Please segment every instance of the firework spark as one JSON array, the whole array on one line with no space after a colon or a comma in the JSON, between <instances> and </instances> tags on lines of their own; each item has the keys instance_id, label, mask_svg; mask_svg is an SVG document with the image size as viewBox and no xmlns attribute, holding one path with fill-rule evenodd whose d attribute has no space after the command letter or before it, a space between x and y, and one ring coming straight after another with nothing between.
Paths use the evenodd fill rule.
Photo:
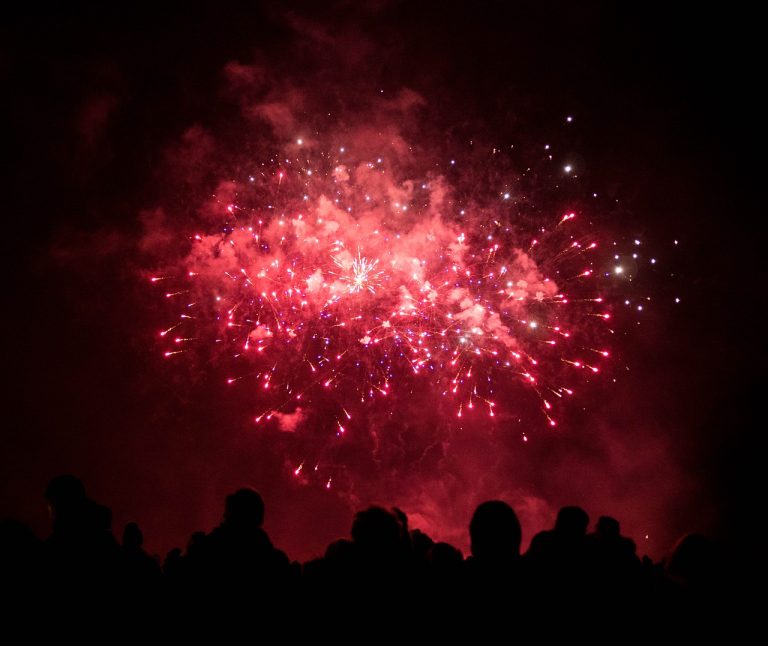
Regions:
<instances>
[{"instance_id":1,"label":"firework spark","mask_svg":"<svg viewBox=\"0 0 768 646\"><path fill-rule=\"evenodd\" d=\"M610 352L601 345L611 318L597 280L601 275L597 240L581 233L576 212L552 213L528 234L516 225L507 190L487 204L462 199L443 177L430 173L417 180L400 176L380 158L352 160L328 153L313 161L304 156L273 162L245 182L228 186L226 202L218 198L221 225L187 237L184 261L154 277L169 301L178 303L178 316L158 333L164 342L174 330L173 347L164 349L165 358L176 359L188 352L210 354L229 367L226 383L253 389L253 419L260 424L294 414L298 407L330 411L337 439L348 435L354 410L398 406L420 387L432 392L436 407L459 420L478 414L491 418L514 415L525 391L537 403L544 426L555 427L559 402L572 395L583 378L597 373Z\"/></svg>"}]
</instances>

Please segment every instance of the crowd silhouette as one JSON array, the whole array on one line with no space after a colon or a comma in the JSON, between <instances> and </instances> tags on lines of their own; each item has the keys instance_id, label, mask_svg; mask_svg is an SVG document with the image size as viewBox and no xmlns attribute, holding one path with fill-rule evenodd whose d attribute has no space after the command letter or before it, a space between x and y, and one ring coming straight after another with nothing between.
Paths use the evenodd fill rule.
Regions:
<instances>
[{"instance_id":1,"label":"crowd silhouette","mask_svg":"<svg viewBox=\"0 0 768 646\"><path fill-rule=\"evenodd\" d=\"M120 594L125 598L147 602L176 599L188 604L238 600L243 604L258 600L265 613L264 601L316 608L321 619L343 607L360 609L397 605L399 611L419 613L422 617L439 608L442 628L449 628L451 620L470 611L508 613L509 609L525 612L548 607L597 608L604 612L618 608L677 613L699 609L722 596L727 587L723 557L717 544L701 535L685 535L660 564L638 555L635 542L621 534L619 521L602 515L590 530L590 519L582 508L571 506L560 509L553 528L534 535L526 552L521 554L522 529L514 509L500 499L480 503L469 522L470 554L465 558L460 550L409 526L405 512L374 506L356 513L349 536L329 544L323 556L300 565L274 546L263 528L265 508L260 494L246 487L226 496L222 520L211 532L193 532L185 548L172 549L163 560L144 551L142 531L134 521L125 526L120 544L112 533L112 510L89 499L79 478L67 475L54 478L44 492L52 520L51 534L42 541L22 523L5 519L0 525L3 586L22 600L41 596L65 598L75 590L88 590L93 596Z\"/></svg>"}]
</instances>

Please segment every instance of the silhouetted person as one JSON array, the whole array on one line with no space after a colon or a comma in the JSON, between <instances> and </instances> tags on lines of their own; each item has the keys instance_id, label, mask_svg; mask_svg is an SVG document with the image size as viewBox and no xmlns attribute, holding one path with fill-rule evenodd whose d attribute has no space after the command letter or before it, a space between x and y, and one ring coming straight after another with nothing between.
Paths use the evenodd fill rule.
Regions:
<instances>
[{"instance_id":1,"label":"silhouetted person","mask_svg":"<svg viewBox=\"0 0 768 646\"><path fill-rule=\"evenodd\" d=\"M610 549L618 557L622 557L627 558L632 561L639 561L636 556L636 546L633 540L627 537L621 535L619 521L609 516L600 516L595 526L594 532L589 536L599 545L605 549Z\"/></svg>"},{"instance_id":2,"label":"silhouetted person","mask_svg":"<svg viewBox=\"0 0 768 646\"><path fill-rule=\"evenodd\" d=\"M641 594L641 578L643 572L640 561L636 554L636 546L633 540L621 535L619 522L610 516L601 516L596 524L594 532L587 537L588 562L590 583L595 593L602 598L615 598L616 596L637 595Z\"/></svg>"},{"instance_id":3,"label":"silhouetted person","mask_svg":"<svg viewBox=\"0 0 768 646\"><path fill-rule=\"evenodd\" d=\"M393 560L398 556L402 525L394 514L380 507L373 506L356 514L351 530L352 539L360 554L366 557L388 560Z\"/></svg>"},{"instance_id":4,"label":"silhouetted person","mask_svg":"<svg viewBox=\"0 0 768 646\"><path fill-rule=\"evenodd\" d=\"M504 564L515 561L519 558L522 535L520 523L514 511L507 503L497 500L481 503L475 511L471 520L469 529L471 542L471 551L473 559Z\"/></svg>"},{"instance_id":5,"label":"silhouetted person","mask_svg":"<svg viewBox=\"0 0 768 646\"><path fill-rule=\"evenodd\" d=\"M186 550L186 556L188 557L195 558L200 550L203 549L205 542L206 534L202 531L194 531L191 535L187 543Z\"/></svg>"},{"instance_id":6,"label":"silhouetted person","mask_svg":"<svg viewBox=\"0 0 768 646\"><path fill-rule=\"evenodd\" d=\"M52 534L43 544L45 574L53 585L68 585L77 584L96 591L94 586L104 584L117 584L119 580L120 560L119 548L111 532L111 510L94 502L87 497L81 481L73 476L65 475L53 478L46 489L45 495L53 522Z\"/></svg>"},{"instance_id":7,"label":"silhouetted person","mask_svg":"<svg viewBox=\"0 0 768 646\"><path fill-rule=\"evenodd\" d=\"M436 542L426 533L419 529L410 530L410 540L413 551L420 557L426 557L427 552Z\"/></svg>"},{"instance_id":8,"label":"silhouetted person","mask_svg":"<svg viewBox=\"0 0 768 646\"><path fill-rule=\"evenodd\" d=\"M125 579L127 584L142 588L148 588L156 585L161 573L158 563L143 550L143 535L137 523L131 522L124 527L122 543L122 555Z\"/></svg>"},{"instance_id":9,"label":"silhouetted person","mask_svg":"<svg viewBox=\"0 0 768 646\"><path fill-rule=\"evenodd\" d=\"M173 583L177 583L182 579L183 563L182 559L183 552L181 548L175 547L168 551L163 562L162 569L163 573L167 580Z\"/></svg>"},{"instance_id":10,"label":"silhouetted person","mask_svg":"<svg viewBox=\"0 0 768 646\"><path fill-rule=\"evenodd\" d=\"M79 524L87 501L85 489L81 481L73 475L62 475L52 479L46 488L44 496L48 504L49 513L53 522L53 532L66 531L67 525L72 524Z\"/></svg>"},{"instance_id":11,"label":"silhouetted person","mask_svg":"<svg viewBox=\"0 0 768 646\"><path fill-rule=\"evenodd\" d=\"M555 525L555 532L560 536L575 540L584 536L588 527L589 521L589 516L582 508L575 506L562 507L558 513Z\"/></svg>"},{"instance_id":12,"label":"silhouetted person","mask_svg":"<svg viewBox=\"0 0 768 646\"><path fill-rule=\"evenodd\" d=\"M699 534L688 534L677 541L670 555L665 563L665 574L671 582L682 590L694 597L703 597L714 592L724 584L724 565L721 552L717 544L711 540Z\"/></svg>"},{"instance_id":13,"label":"silhouetted person","mask_svg":"<svg viewBox=\"0 0 768 646\"><path fill-rule=\"evenodd\" d=\"M356 572L355 546L353 542L347 539L337 539L328 545L322 558L314 559L304 564L303 569L303 578L304 588L309 595L310 605L318 598L324 599L330 590L337 593L348 587ZM326 606L330 609L330 603Z\"/></svg>"},{"instance_id":14,"label":"silhouetted person","mask_svg":"<svg viewBox=\"0 0 768 646\"><path fill-rule=\"evenodd\" d=\"M726 568L725 556L717 543L699 534L688 534L678 540L669 555L664 560L654 593L660 610L660 616L687 640L694 639L703 642L712 639L713 634L732 634L735 641L748 641L761 597L752 591L752 586L745 586L745 582L739 582ZM753 581L760 582L761 570L758 566L749 573Z\"/></svg>"},{"instance_id":15,"label":"silhouetted person","mask_svg":"<svg viewBox=\"0 0 768 646\"><path fill-rule=\"evenodd\" d=\"M374 593L381 598L401 586L408 586L412 563L411 559L404 551L402 522L395 514L381 507L373 506L356 514L351 529L353 548L352 554L354 561L353 578L355 587L369 594Z\"/></svg>"},{"instance_id":16,"label":"silhouetted person","mask_svg":"<svg viewBox=\"0 0 768 646\"><path fill-rule=\"evenodd\" d=\"M552 529L536 534L525 556L520 557L521 525L513 509L500 499L480 503L469 522L471 556L464 562L461 551L410 526L404 511L373 506L355 514L350 538L332 542L323 557L305 564L303 571L274 546L263 529L264 502L253 489L241 489L226 497L222 523L209 533L193 532L184 552L177 548L168 553L163 569L143 550L143 535L136 522L125 525L120 546L111 534L112 511L89 498L81 481L70 475L52 479L45 491L52 519L51 537L41 543L27 527L15 521L0 520L0 587L14 600L65 621L84 612L102 618L117 618L127 625L151 624L160 617L182 616L194 618L187 625L218 610L262 627L286 609L310 626L336 630L340 613L369 628L384 616L395 617L399 626L411 626L415 620L432 619L430 637L454 639L465 617L470 619L476 642L512 633L515 614L533 622L555 617L566 630L573 630L572 620L606 619L634 621L639 615L647 628L677 624L686 635L692 626L705 630L729 597L739 592L719 546L701 535L688 535L680 540L663 566L637 557L635 542L622 535L618 519L602 515L588 535L588 514L580 507L562 507Z\"/></svg>"},{"instance_id":17,"label":"silhouetted person","mask_svg":"<svg viewBox=\"0 0 768 646\"><path fill-rule=\"evenodd\" d=\"M594 535L601 538L610 539L620 536L620 522L614 518L607 516L600 516L595 526Z\"/></svg>"},{"instance_id":18,"label":"silhouetted person","mask_svg":"<svg viewBox=\"0 0 768 646\"><path fill-rule=\"evenodd\" d=\"M143 541L143 534L137 523L133 522L130 522L125 525L122 540L122 547L124 551L142 551Z\"/></svg>"},{"instance_id":19,"label":"silhouetted person","mask_svg":"<svg viewBox=\"0 0 768 646\"><path fill-rule=\"evenodd\" d=\"M469 525L471 555L466 562L468 593L476 595L486 603L492 600L507 603L509 598L517 596L523 584L520 557L520 548L522 537L522 531L516 513L506 502L499 500L490 500L482 503L476 508Z\"/></svg>"},{"instance_id":20,"label":"silhouetted person","mask_svg":"<svg viewBox=\"0 0 768 646\"><path fill-rule=\"evenodd\" d=\"M586 532L589 522L589 515L581 507L570 506L559 509L554 529L540 532L533 538L526 554L526 560L528 565L532 583L540 593L575 595L580 591L584 594L584 586L588 583L589 563L586 539Z\"/></svg>"},{"instance_id":21,"label":"silhouetted person","mask_svg":"<svg viewBox=\"0 0 768 646\"><path fill-rule=\"evenodd\" d=\"M262 525L264 518L264 503L259 493L252 489L244 488L226 497L223 522L193 548L188 556L192 571L191 575L199 578L204 585L214 586L207 591L219 594L267 595L280 593L278 588L288 584L291 571L287 556L281 551L274 548Z\"/></svg>"},{"instance_id":22,"label":"silhouetted person","mask_svg":"<svg viewBox=\"0 0 768 646\"><path fill-rule=\"evenodd\" d=\"M453 586L461 580L461 575L464 562L463 556L461 551L448 543L443 542L439 542L432 545L427 552L427 560L431 577L437 585L446 585Z\"/></svg>"}]
</instances>

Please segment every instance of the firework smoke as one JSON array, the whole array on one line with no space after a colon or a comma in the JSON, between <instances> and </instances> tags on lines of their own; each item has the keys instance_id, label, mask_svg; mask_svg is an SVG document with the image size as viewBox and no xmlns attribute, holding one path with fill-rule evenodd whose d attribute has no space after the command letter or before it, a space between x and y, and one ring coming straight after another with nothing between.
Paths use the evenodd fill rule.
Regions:
<instances>
[{"instance_id":1,"label":"firework smoke","mask_svg":"<svg viewBox=\"0 0 768 646\"><path fill-rule=\"evenodd\" d=\"M262 427L271 423L300 437L288 462L297 477L311 476L328 488L332 479L350 471L342 456L344 442L371 442L374 454L379 453L384 427L429 410L430 425L447 435L480 416L507 421L535 408L538 420L532 431L555 427L560 401L571 397L609 354L604 344L609 315L595 267L601 266L595 236L585 234L576 212L545 211L531 219L507 187L483 192L483 161L467 157L464 177L455 161L415 156L400 135L372 133L365 128L292 139L265 160L252 164L246 176L223 182L202 210L202 228L193 233L176 232L180 257L150 278L176 308L175 315L159 333L166 359L182 359L188 354L203 355L227 372L226 383L249 393L252 410L242 412ZM527 443L530 430L517 438Z\"/></svg>"}]
</instances>

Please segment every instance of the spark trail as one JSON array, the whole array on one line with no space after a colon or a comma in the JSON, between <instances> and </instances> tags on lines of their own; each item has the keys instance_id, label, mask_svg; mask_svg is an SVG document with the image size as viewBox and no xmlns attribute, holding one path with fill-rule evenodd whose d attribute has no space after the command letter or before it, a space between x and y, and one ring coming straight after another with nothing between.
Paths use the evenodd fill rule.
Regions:
<instances>
[{"instance_id":1,"label":"spark trail","mask_svg":"<svg viewBox=\"0 0 768 646\"><path fill-rule=\"evenodd\" d=\"M544 426L556 427L558 406L598 372L609 353L604 344L611 315L600 289L601 263L596 235L586 233L577 212L551 213L527 228L516 222L505 191L486 200L466 199L443 176L430 171L414 178L380 158L356 159L350 151L325 152L314 158L300 147L293 159L275 157L243 181L229 183L225 198L215 197L221 223L189 236L178 234L184 258L150 278L178 312L159 333L166 359L181 360L186 353L209 355L231 372L226 383L252 392L252 417L257 424L316 409L332 419L333 443L355 431L354 418L367 409L405 407L415 390L427 391L435 409L460 421L472 416L509 416L534 402Z\"/></svg>"}]
</instances>

